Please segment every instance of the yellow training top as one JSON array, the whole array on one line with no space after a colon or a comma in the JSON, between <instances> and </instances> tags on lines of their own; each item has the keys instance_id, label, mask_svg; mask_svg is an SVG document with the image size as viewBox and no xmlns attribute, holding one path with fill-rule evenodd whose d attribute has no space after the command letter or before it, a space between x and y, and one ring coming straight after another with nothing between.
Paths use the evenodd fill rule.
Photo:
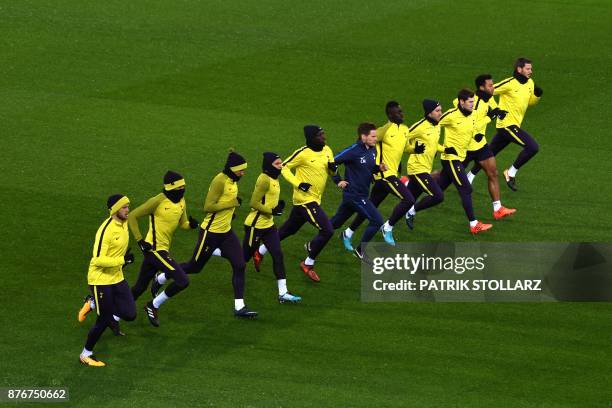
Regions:
<instances>
[{"instance_id":1,"label":"yellow training top","mask_svg":"<svg viewBox=\"0 0 612 408\"><path fill-rule=\"evenodd\" d=\"M222 172L214 177L210 185L204 204L204 210L206 214L201 226L205 230L215 233L223 233L228 232L231 228L231 224L235 208L240 205L237 199L238 193L238 183Z\"/></svg>"},{"instance_id":2,"label":"yellow training top","mask_svg":"<svg viewBox=\"0 0 612 408\"><path fill-rule=\"evenodd\" d=\"M305 146L297 150L283 162L283 167L281 173L286 180L294 186L293 195L293 205L300 205L312 202L320 204L326 183L328 175L331 174L328 169L328 163L335 161L332 149L325 145L321 151L317 152ZM298 188L299 184L303 182L311 184L310 188L306 193ZM296 169L295 176L291 171L291 169Z\"/></svg>"},{"instance_id":3,"label":"yellow training top","mask_svg":"<svg viewBox=\"0 0 612 408\"><path fill-rule=\"evenodd\" d=\"M389 169L384 172L380 171L374 174L375 180L390 176L397 176L399 166L401 162L402 156L405 150L409 132L408 127L404 124L397 124L390 122L377 129L376 164L385 163Z\"/></svg>"},{"instance_id":4,"label":"yellow training top","mask_svg":"<svg viewBox=\"0 0 612 408\"><path fill-rule=\"evenodd\" d=\"M499 95L499 108L509 112L504 119L498 119L496 126L498 128L508 127L514 125L520 127L528 107L537 104L540 98L534 95L535 82L530 78L525 84L522 84L513 76L502 81L495 85L494 95Z\"/></svg>"},{"instance_id":5,"label":"yellow training top","mask_svg":"<svg viewBox=\"0 0 612 408\"><path fill-rule=\"evenodd\" d=\"M108 217L98 229L96 234L90 263L88 271L88 285L110 285L115 284L124 280L122 268L124 264L124 257L128 248L129 240L128 226L126 222L115 221L112 217Z\"/></svg>"},{"instance_id":6,"label":"yellow training top","mask_svg":"<svg viewBox=\"0 0 612 408\"><path fill-rule=\"evenodd\" d=\"M492 95L487 101L479 95L478 91L474 98L474 108L472 114L478 125L474 130L474 135L479 134L486 135L486 131L488 122L484 120L489 109L494 109L498 107ZM486 137L483 137L480 142L478 142L472 138L468 147L468 151L476 151L482 148L487 142ZM456 108L458 105L458 99L454 99L453 103Z\"/></svg>"},{"instance_id":7,"label":"yellow training top","mask_svg":"<svg viewBox=\"0 0 612 408\"><path fill-rule=\"evenodd\" d=\"M145 240L152 245L153 250L160 251L162 250L169 251L171 244L173 235L177 227L184 229L190 229L186 209L186 204L183 197L178 203L171 202L162 192L148 200L143 204L130 212L128 218L129 227L134 237L138 242L142 237L138 223L138 219L147 215L149 216L149 229L147 234Z\"/></svg>"},{"instance_id":8,"label":"yellow training top","mask_svg":"<svg viewBox=\"0 0 612 408\"><path fill-rule=\"evenodd\" d=\"M268 228L274 225L272 210L278 205L280 193L280 184L278 180L273 178L263 172L257 179L250 203L251 210L245 220L245 225L254 227L260 229Z\"/></svg>"},{"instance_id":9,"label":"yellow training top","mask_svg":"<svg viewBox=\"0 0 612 408\"><path fill-rule=\"evenodd\" d=\"M486 115L481 119L477 119L473 112L466 117L459 108L454 108L449 110L443 114L439 122L439 126L445 129L443 148L447 148L452 147L456 150L457 154L451 154L441 153L441 160L458 160L462 161L465 159L468 147L473 138L475 129L480 128L483 123L488 123L492 120Z\"/></svg>"},{"instance_id":10,"label":"yellow training top","mask_svg":"<svg viewBox=\"0 0 612 408\"><path fill-rule=\"evenodd\" d=\"M410 175L425 173L431 173L435 156L437 152L442 152L444 148L439 144L440 134L440 126L434 124L425 118L413 124L409 129L409 133L408 146L414 146L417 141L421 144L425 144L425 149L424 153L418 154L410 154L407 163L407 173Z\"/></svg>"}]
</instances>

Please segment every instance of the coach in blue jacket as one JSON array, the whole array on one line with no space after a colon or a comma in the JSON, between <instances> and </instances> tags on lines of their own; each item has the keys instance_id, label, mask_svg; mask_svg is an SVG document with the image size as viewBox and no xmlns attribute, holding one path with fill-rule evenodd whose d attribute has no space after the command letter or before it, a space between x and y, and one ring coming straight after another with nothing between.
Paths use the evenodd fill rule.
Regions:
<instances>
[{"instance_id":1,"label":"coach in blue jacket","mask_svg":"<svg viewBox=\"0 0 612 408\"><path fill-rule=\"evenodd\" d=\"M359 138L356 143L348 147L335 156L332 170L337 170L337 165L344 164L345 168L345 177L343 181L337 172L333 177L334 182L343 190L343 199L336 213L331 220L332 226L336 229L340 228L353 214L358 213L369 220L369 225L365 230L361 239L360 244L357 248L352 248L350 243L343 239L346 249L353 252L358 258L363 259L365 246L381 227L384 221L380 213L368 197L373 174L382 171L387 171L387 166L383 163L376 165L376 126L371 123L361 123L357 130Z\"/></svg>"}]
</instances>

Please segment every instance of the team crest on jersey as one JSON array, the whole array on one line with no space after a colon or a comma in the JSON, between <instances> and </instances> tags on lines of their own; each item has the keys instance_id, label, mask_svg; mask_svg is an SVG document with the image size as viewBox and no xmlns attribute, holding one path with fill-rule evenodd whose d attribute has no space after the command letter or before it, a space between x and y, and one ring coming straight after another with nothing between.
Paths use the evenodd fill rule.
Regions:
<instances>
[{"instance_id":1,"label":"team crest on jersey","mask_svg":"<svg viewBox=\"0 0 612 408\"><path fill-rule=\"evenodd\" d=\"M365 164L367 161L366 157L364 156L363 155L360 159L360 163L363 164Z\"/></svg>"}]
</instances>

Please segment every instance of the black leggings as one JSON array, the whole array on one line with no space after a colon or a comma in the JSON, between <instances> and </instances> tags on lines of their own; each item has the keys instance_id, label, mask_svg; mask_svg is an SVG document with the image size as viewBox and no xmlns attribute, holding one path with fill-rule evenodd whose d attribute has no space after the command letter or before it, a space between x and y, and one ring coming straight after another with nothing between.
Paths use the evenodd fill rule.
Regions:
<instances>
[{"instance_id":1,"label":"black leggings","mask_svg":"<svg viewBox=\"0 0 612 408\"><path fill-rule=\"evenodd\" d=\"M192 257L190 261L181 265L182 269L188 274L195 274L201 271L212 255L212 252L218 247L221 252L221 256L225 258L230 262L233 271L232 280L235 299L244 299L245 275L245 262L239 240L235 233L231 230L224 233L216 233L200 228L199 235Z\"/></svg>"},{"instance_id":2,"label":"black leggings","mask_svg":"<svg viewBox=\"0 0 612 408\"><path fill-rule=\"evenodd\" d=\"M273 271L277 279L285 279L286 277L284 261L284 256L281 248L279 234L277 228L274 226L268 228L260 229L245 225L245 234L243 242L243 253L245 262L248 262L259 245L263 243L271 255L273 262Z\"/></svg>"},{"instance_id":3,"label":"black leggings","mask_svg":"<svg viewBox=\"0 0 612 408\"><path fill-rule=\"evenodd\" d=\"M128 284L124 279L121 282L110 285L90 285L91 292L94 297L96 305L97 320L89 332L85 346L87 350L92 351L105 329L114 323L113 315L116 315L122 319L128 321L133 321L136 317L136 305Z\"/></svg>"},{"instance_id":4,"label":"black leggings","mask_svg":"<svg viewBox=\"0 0 612 408\"><path fill-rule=\"evenodd\" d=\"M162 271L166 274L167 278L173 280L164 291L167 296L172 297L189 286L189 280L185 272L181 267L170 255L166 250L159 251L150 251L144 253L144 260L142 264L137 281L131 289L134 299L138 299L147 288L149 284L154 277L157 271Z\"/></svg>"}]
</instances>

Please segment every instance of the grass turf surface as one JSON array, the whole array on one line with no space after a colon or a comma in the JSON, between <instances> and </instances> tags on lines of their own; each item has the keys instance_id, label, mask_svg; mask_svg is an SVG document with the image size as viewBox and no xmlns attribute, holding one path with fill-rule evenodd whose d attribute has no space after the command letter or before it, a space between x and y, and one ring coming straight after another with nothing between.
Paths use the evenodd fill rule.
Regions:
<instances>
[{"instance_id":1,"label":"grass turf surface","mask_svg":"<svg viewBox=\"0 0 612 408\"><path fill-rule=\"evenodd\" d=\"M0 208L3 214L3 286L0 296L1 387L68 386L72 405L127 406L209 405L214 406L401 406L408 405L585 406L610 404L610 329L608 304L364 304L359 301L359 267L334 238L318 260L322 284L312 284L297 270L303 243L315 233L309 226L284 243L290 290L303 296L303 305L279 306L269 258L261 274L247 269L247 303L262 314L256 322L235 321L231 316L230 265L214 258L187 291L161 308L161 328L152 329L141 311L136 322L122 325L128 336L117 340L106 332L95 352L110 365L101 371L80 366L77 357L93 318L78 326L75 315L86 289L85 277L95 230L105 216L105 197L116 192L127 193L136 205L160 190L162 174L169 168L182 172L188 182L186 197L191 215L202 219L201 205L210 180L221 168L230 145L246 156L251 167L240 185L242 198L249 198L264 150L274 150L285 156L303 143L301 126L313 122L325 127L334 152L353 142L356 123L367 120L384 123L384 103L391 98L401 101L410 124L420 118L420 99L434 97L448 107L457 90L487 70L498 80L510 75L513 60L522 54L534 59L534 78L545 93L539 105L529 110L524 126L541 144L540 154L519 173L520 192L512 193L502 185L502 201L520 211L477 239L500 241L609 241L612 221L606 214L612 194L604 178L612 145L606 133L606 84L610 82L611 55L602 52L611 33L612 6L605 1L471 2L425 1L374 3L360 1L333 3L316 1L288 6L282 2L69 2L28 1L2 4L0 87L3 138L0 165L6 181ZM451 241L471 240L457 195L450 189L445 203L420 215L414 233L396 227L396 240ZM492 219L484 176L478 176L474 197L477 215L484 220ZM197 234L178 230L172 249L177 260L189 257ZM330 185L322 205L331 216L339 202L340 194ZM500 169L510 164L518 150L512 145L497 158ZM240 236L247 209L242 207L233 226ZM138 266L126 269L127 281L135 282ZM290 199L289 185L282 181L283 198ZM381 209L388 216L394 201L388 200Z\"/></svg>"}]
</instances>

